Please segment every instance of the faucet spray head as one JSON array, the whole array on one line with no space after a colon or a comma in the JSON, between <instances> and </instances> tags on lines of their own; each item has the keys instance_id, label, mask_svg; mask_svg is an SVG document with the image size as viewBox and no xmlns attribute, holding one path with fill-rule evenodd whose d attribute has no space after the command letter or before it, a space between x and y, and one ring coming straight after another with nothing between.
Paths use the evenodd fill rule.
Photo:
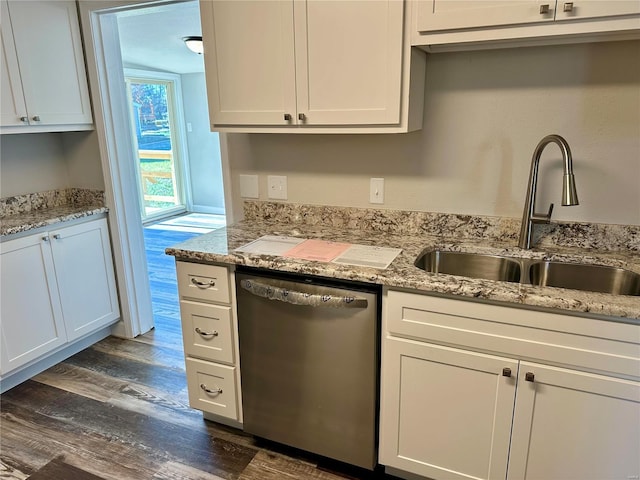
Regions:
<instances>
[{"instance_id":1,"label":"faucet spray head","mask_svg":"<svg viewBox=\"0 0 640 480\"><path fill-rule=\"evenodd\" d=\"M575 178L573 173L563 174L563 177L562 206L574 206L579 204L576 188L575 182Z\"/></svg>"}]
</instances>

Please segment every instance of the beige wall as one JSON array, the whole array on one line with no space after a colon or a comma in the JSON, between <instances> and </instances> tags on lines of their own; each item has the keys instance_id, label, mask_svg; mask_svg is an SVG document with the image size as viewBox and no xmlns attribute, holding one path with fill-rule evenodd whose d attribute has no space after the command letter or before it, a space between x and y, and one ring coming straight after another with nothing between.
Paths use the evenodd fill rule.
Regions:
<instances>
[{"instance_id":1,"label":"beige wall","mask_svg":"<svg viewBox=\"0 0 640 480\"><path fill-rule=\"evenodd\" d=\"M69 175L69 187L104 190L104 180L102 171L97 133L94 130L89 132L69 132L61 134L66 162Z\"/></svg>"},{"instance_id":2,"label":"beige wall","mask_svg":"<svg viewBox=\"0 0 640 480\"><path fill-rule=\"evenodd\" d=\"M57 134L38 133L40 134L33 134L1 135L0 140L1 157L0 166L0 196L4 197L69 187L69 178L64 153L61 136Z\"/></svg>"},{"instance_id":3,"label":"beige wall","mask_svg":"<svg viewBox=\"0 0 640 480\"><path fill-rule=\"evenodd\" d=\"M0 197L4 197L70 187L97 189L104 189L96 132L85 132L14 134L0 136Z\"/></svg>"},{"instance_id":4,"label":"beige wall","mask_svg":"<svg viewBox=\"0 0 640 480\"><path fill-rule=\"evenodd\" d=\"M234 210L239 211L241 200L238 195L238 174L259 173L261 199L266 199L266 176L270 174L287 175L289 202L364 207L375 207L368 203L369 177L385 177L385 202L382 208L519 217L522 212L532 152L540 139L551 132L565 136L572 148L580 205L576 207L560 207L562 169L558 147L550 145L543 156L540 169L539 199L540 211L552 200L556 205L554 219L603 223L640 224L640 41L619 42L437 54L428 56L424 124L422 131L401 135L328 135L234 134L228 138L234 193Z\"/></svg>"}]
</instances>

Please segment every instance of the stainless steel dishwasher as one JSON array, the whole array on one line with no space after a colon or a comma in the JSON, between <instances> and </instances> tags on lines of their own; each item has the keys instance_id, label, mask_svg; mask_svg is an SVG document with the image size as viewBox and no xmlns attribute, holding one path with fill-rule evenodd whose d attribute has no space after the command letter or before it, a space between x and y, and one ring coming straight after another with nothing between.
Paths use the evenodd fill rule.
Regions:
<instances>
[{"instance_id":1,"label":"stainless steel dishwasher","mask_svg":"<svg viewBox=\"0 0 640 480\"><path fill-rule=\"evenodd\" d=\"M238 270L236 274L242 394L245 431L257 436L364 468L372 469L376 466L379 351L379 288L321 280L305 276L295 277Z\"/></svg>"}]
</instances>

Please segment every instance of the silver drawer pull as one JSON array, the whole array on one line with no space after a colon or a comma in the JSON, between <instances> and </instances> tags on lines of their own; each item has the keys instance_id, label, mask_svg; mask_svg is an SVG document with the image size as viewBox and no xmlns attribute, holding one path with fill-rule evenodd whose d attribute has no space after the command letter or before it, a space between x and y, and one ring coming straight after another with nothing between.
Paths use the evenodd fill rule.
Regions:
<instances>
[{"instance_id":1,"label":"silver drawer pull","mask_svg":"<svg viewBox=\"0 0 640 480\"><path fill-rule=\"evenodd\" d=\"M199 280L196 278L192 278L191 280L192 284L196 285L199 288L204 289L215 286L215 282L214 280L204 281Z\"/></svg>"},{"instance_id":2,"label":"silver drawer pull","mask_svg":"<svg viewBox=\"0 0 640 480\"><path fill-rule=\"evenodd\" d=\"M221 388L217 388L214 390L209 389L205 384L200 384L200 388L205 392L208 394L213 394L217 395L218 394L222 394L223 392Z\"/></svg>"},{"instance_id":3,"label":"silver drawer pull","mask_svg":"<svg viewBox=\"0 0 640 480\"><path fill-rule=\"evenodd\" d=\"M198 327L196 327L195 330L199 335L204 336L211 336L215 337L218 336L218 332L216 331L210 332L206 332L202 330Z\"/></svg>"}]
</instances>

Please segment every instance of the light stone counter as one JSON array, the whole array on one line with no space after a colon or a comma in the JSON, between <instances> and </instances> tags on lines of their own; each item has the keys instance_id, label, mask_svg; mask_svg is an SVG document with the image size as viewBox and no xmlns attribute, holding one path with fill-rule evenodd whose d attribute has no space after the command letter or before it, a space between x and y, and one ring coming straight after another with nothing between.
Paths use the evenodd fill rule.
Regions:
<instances>
[{"instance_id":1,"label":"light stone counter","mask_svg":"<svg viewBox=\"0 0 640 480\"><path fill-rule=\"evenodd\" d=\"M245 202L245 221L189 240L166 249L166 253L183 260L237 265L378 284L391 287L548 309L636 321L640 320L640 297L612 295L556 288L427 273L414 266L415 259L425 250L436 249L505 255L513 257L592 263L619 267L640 273L640 227L578 224L554 225L538 241L540 247L530 250L516 248L519 222L512 219L494 219L490 217L476 217L331 207L298 206L263 202ZM386 270L237 252L233 250L264 235L287 235L366 245L401 248L402 252Z\"/></svg>"},{"instance_id":2,"label":"light stone counter","mask_svg":"<svg viewBox=\"0 0 640 480\"><path fill-rule=\"evenodd\" d=\"M4 198L0 199L0 236L7 236L57 224L89 216L105 213L109 210L104 206L103 192L83 189L63 189Z\"/></svg>"}]
</instances>

